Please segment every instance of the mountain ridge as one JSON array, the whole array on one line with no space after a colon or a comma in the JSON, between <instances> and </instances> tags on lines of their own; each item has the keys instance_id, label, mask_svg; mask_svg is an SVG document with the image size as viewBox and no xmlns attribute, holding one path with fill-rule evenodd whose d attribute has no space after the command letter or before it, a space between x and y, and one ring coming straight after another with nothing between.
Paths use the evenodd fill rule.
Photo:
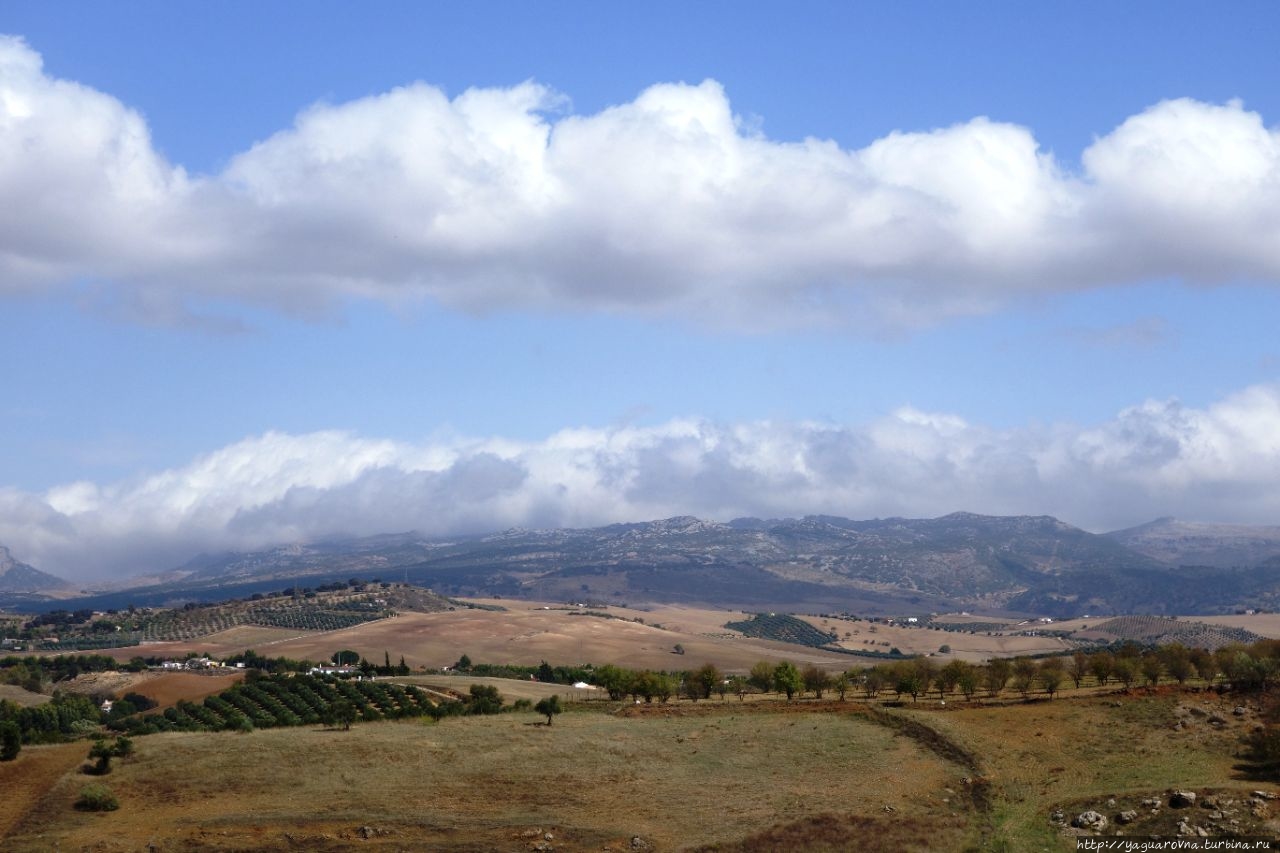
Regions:
<instances>
[{"instance_id":1,"label":"mountain ridge","mask_svg":"<svg viewBox=\"0 0 1280 853\"><path fill-rule=\"evenodd\" d=\"M1212 552L1213 530L1223 529L1223 552L1239 553L1239 542L1265 544L1248 553L1269 554L1255 564L1236 565L1229 555L1191 567L1168 561L1162 538L1188 530L1169 518L1106 534L1090 533L1051 516L996 516L957 512L931 519L891 518L858 520L826 515L768 519L738 518L722 523L686 515L590 528L511 529L438 539L412 531L284 544L254 551L201 554L141 585L99 591L94 606L203 600L354 577L412 581L449 595L600 602L673 602L750 609L886 613L962 609L1058 616L1135 613L1202 614L1280 607L1279 555L1269 555L1270 529L1200 524L1195 542L1200 554ZM1125 544L1134 535L1150 546L1146 552Z\"/></svg>"}]
</instances>

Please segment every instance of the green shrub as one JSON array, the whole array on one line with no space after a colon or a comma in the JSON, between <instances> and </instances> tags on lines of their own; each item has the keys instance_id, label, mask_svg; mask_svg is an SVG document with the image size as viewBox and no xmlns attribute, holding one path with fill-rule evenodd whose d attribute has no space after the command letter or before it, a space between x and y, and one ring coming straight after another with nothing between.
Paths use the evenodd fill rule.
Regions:
<instances>
[{"instance_id":1,"label":"green shrub","mask_svg":"<svg viewBox=\"0 0 1280 853\"><path fill-rule=\"evenodd\" d=\"M91 784L83 787L79 798L75 804L76 808L85 811L113 811L119 808L118 800L108 786L98 784Z\"/></svg>"}]
</instances>

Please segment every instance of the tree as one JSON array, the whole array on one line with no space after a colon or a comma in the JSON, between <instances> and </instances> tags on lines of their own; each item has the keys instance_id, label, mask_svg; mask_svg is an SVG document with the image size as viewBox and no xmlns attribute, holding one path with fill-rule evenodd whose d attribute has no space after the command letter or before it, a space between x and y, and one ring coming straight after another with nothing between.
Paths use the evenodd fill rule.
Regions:
<instances>
[{"instance_id":1,"label":"tree","mask_svg":"<svg viewBox=\"0 0 1280 853\"><path fill-rule=\"evenodd\" d=\"M478 715L486 715L502 713L502 698L497 687L490 685L474 684L469 687L470 699L468 705L468 713Z\"/></svg>"},{"instance_id":2,"label":"tree","mask_svg":"<svg viewBox=\"0 0 1280 853\"><path fill-rule=\"evenodd\" d=\"M1213 654L1203 648L1194 648L1189 651L1189 659L1198 677L1211 684L1217 676L1219 671L1217 662Z\"/></svg>"},{"instance_id":3,"label":"tree","mask_svg":"<svg viewBox=\"0 0 1280 853\"><path fill-rule=\"evenodd\" d=\"M595 670L594 681L607 692L611 700L617 701L622 699L633 690L633 684L636 680L634 673L611 664L606 664Z\"/></svg>"},{"instance_id":4,"label":"tree","mask_svg":"<svg viewBox=\"0 0 1280 853\"><path fill-rule=\"evenodd\" d=\"M344 731L348 731L357 718L357 709L348 699L339 699L329 704L325 717L325 724L333 728L341 725Z\"/></svg>"},{"instance_id":5,"label":"tree","mask_svg":"<svg viewBox=\"0 0 1280 853\"><path fill-rule=\"evenodd\" d=\"M1023 697L1027 698L1036 679L1038 668L1033 660L1023 657L1013 660L1013 686Z\"/></svg>"},{"instance_id":6,"label":"tree","mask_svg":"<svg viewBox=\"0 0 1280 853\"><path fill-rule=\"evenodd\" d=\"M1076 688L1079 689L1084 678L1089 673L1089 658L1087 654L1081 650L1077 650L1073 653L1070 674Z\"/></svg>"},{"instance_id":7,"label":"tree","mask_svg":"<svg viewBox=\"0 0 1280 853\"><path fill-rule=\"evenodd\" d=\"M533 707L536 712L547 717L547 726L551 726L553 717L561 713L563 709L560 703L557 695L552 695L542 699Z\"/></svg>"},{"instance_id":8,"label":"tree","mask_svg":"<svg viewBox=\"0 0 1280 853\"><path fill-rule=\"evenodd\" d=\"M1089 669L1094 676L1099 686L1104 686L1115 673L1115 657L1109 652L1102 651L1091 655L1089 659Z\"/></svg>"},{"instance_id":9,"label":"tree","mask_svg":"<svg viewBox=\"0 0 1280 853\"><path fill-rule=\"evenodd\" d=\"M16 722L10 721L5 721L0 724L0 761L10 761L15 759L21 751L21 732Z\"/></svg>"},{"instance_id":10,"label":"tree","mask_svg":"<svg viewBox=\"0 0 1280 853\"><path fill-rule=\"evenodd\" d=\"M761 692L770 692L773 688L775 666L767 661L760 661L752 666L748 676L748 682Z\"/></svg>"},{"instance_id":11,"label":"tree","mask_svg":"<svg viewBox=\"0 0 1280 853\"><path fill-rule=\"evenodd\" d=\"M730 678L730 688L739 698L743 702L750 686L749 680L745 676L739 675L735 675Z\"/></svg>"},{"instance_id":12,"label":"tree","mask_svg":"<svg viewBox=\"0 0 1280 853\"><path fill-rule=\"evenodd\" d=\"M1150 686L1156 686L1163 672L1163 667L1159 655L1152 653L1148 653L1141 658L1139 666L1143 675Z\"/></svg>"},{"instance_id":13,"label":"tree","mask_svg":"<svg viewBox=\"0 0 1280 853\"><path fill-rule=\"evenodd\" d=\"M841 702L845 700L848 691L851 685L850 673L846 671L841 673L835 677L832 688L836 691Z\"/></svg>"},{"instance_id":14,"label":"tree","mask_svg":"<svg viewBox=\"0 0 1280 853\"><path fill-rule=\"evenodd\" d=\"M877 666L866 669L862 675L861 680L865 697L868 699L874 699L890 680L883 668Z\"/></svg>"},{"instance_id":15,"label":"tree","mask_svg":"<svg viewBox=\"0 0 1280 853\"><path fill-rule=\"evenodd\" d=\"M334 653L331 658L334 664L339 666L348 665L354 666L359 662L360 656L358 652L349 649L345 649Z\"/></svg>"},{"instance_id":16,"label":"tree","mask_svg":"<svg viewBox=\"0 0 1280 853\"><path fill-rule=\"evenodd\" d=\"M805 691L813 692L816 699L821 699L824 692L831 684L831 678L825 671L815 665L808 665L801 671L801 677Z\"/></svg>"},{"instance_id":17,"label":"tree","mask_svg":"<svg viewBox=\"0 0 1280 853\"><path fill-rule=\"evenodd\" d=\"M914 666L912 662L900 662L894 668L894 675L893 688L898 697L905 693L911 695L913 701L917 701L919 695L927 690L929 682L924 679L928 671L919 667Z\"/></svg>"},{"instance_id":18,"label":"tree","mask_svg":"<svg viewBox=\"0 0 1280 853\"><path fill-rule=\"evenodd\" d=\"M650 670L645 670L634 674L631 680L631 690L632 694L643 698L646 703L651 703L654 696L660 695L663 689L662 681L664 677Z\"/></svg>"},{"instance_id":19,"label":"tree","mask_svg":"<svg viewBox=\"0 0 1280 853\"><path fill-rule=\"evenodd\" d=\"M87 766L84 772L94 775L108 775L111 771L110 763L116 752L102 739L98 739L94 743L88 754L89 759L95 760L95 765Z\"/></svg>"},{"instance_id":20,"label":"tree","mask_svg":"<svg viewBox=\"0 0 1280 853\"><path fill-rule=\"evenodd\" d=\"M926 693L937 678L938 672L938 667L931 659L924 657L919 657L905 664L913 669L920 684L920 694Z\"/></svg>"},{"instance_id":21,"label":"tree","mask_svg":"<svg viewBox=\"0 0 1280 853\"><path fill-rule=\"evenodd\" d=\"M1041 663L1038 674L1039 681L1051 700L1066 676L1061 658L1048 658Z\"/></svg>"},{"instance_id":22,"label":"tree","mask_svg":"<svg viewBox=\"0 0 1280 853\"><path fill-rule=\"evenodd\" d=\"M1012 674L1012 665L1006 658L994 658L988 662L984 675L984 685L992 697L998 696L1003 690Z\"/></svg>"},{"instance_id":23,"label":"tree","mask_svg":"<svg viewBox=\"0 0 1280 853\"><path fill-rule=\"evenodd\" d=\"M950 692L960 685L960 680L970 674L973 668L968 662L957 659L948 662L939 673L938 680L940 699L944 690ZM973 683L976 687L976 678Z\"/></svg>"},{"instance_id":24,"label":"tree","mask_svg":"<svg viewBox=\"0 0 1280 853\"><path fill-rule=\"evenodd\" d=\"M1190 651L1180 644L1176 643L1161 649L1161 658L1168 675L1174 679L1181 687L1195 670L1191 656Z\"/></svg>"},{"instance_id":25,"label":"tree","mask_svg":"<svg viewBox=\"0 0 1280 853\"><path fill-rule=\"evenodd\" d=\"M789 702L795 694L804 690L804 682L801 674L794 664L788 661L783 661L776 666L773 671L773 686L777 692L785 693Z\"/></svg>"},{"instance_id":26,"label":"tree","mask_svg":"<svg viewBox=\"0 0 1280 853\"><path fill-rule=\"evenodd\" d=\"M459 671L469 671L472 667L472 662L468 655L463 653L453 667Z\"/></svg>"},{"instance_id":27,"label":"tree","mask_svg":"<svg viewBox=\"0 0 1280 853\"><path fill-rule=\"evenodd\" d=\"M1133 658L1129 657L1115 657L1112 663L1113 674L1123 685L1126 691L1130 689L1137 676L1137 666Z\"/></svg>"},{"instance_id":28,"label":"tree","mask_svg":"<svg viewBox=\"0 0 1280 853\"><path fill-rule=\"evenodd\" d=\"M723 676L720 670L712 663L706 663L691 675L691 681L696 685L696 689L701 698L710 698L712 692L718 688L723 681Z\"/></svg>"}]
</instances>

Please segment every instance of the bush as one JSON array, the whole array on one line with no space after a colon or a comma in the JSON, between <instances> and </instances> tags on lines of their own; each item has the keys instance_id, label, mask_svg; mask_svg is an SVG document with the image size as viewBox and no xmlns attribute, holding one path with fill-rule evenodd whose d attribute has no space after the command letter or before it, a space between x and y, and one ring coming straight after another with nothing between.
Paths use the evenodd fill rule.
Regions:
<instances>
[{"instance_id":1,"label":"bush","mask_svg":"<svg viewBox=\"0 0 1280 853\"><path fill-rule=\"evenodd\" d=\"M11 761L17 757L21 748L21 734L18 725L11 721L0 722L0 761Z\"/></svg>"},{"instance_id":2,"label":"bush","mask_svg":"<svg viewBox=\"0 0 1280 853\"><path fill-rule=\"evenodd\" d=\"M80 810L97 812L118 810L119 806L118 800L108 786L97 784L91 784L83 787L79 799L75 802L75 807Z\"/></svg>"}]
</instances>

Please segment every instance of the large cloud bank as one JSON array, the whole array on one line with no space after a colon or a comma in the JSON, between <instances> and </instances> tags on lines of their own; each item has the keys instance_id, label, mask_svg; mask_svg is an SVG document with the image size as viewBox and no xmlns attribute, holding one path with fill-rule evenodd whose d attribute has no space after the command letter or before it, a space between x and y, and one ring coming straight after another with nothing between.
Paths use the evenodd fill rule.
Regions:
<instances>
[{"instance_id":1,"label":"large cloud bank","mask_svg":"<svg viewBox=\"0 0 1280 853\"><path fill-rule=\"evenodd\" d=\"M648 428L568 429L536 442L451 438L407 444L331 432L294 435L267 433L215 451L176 469L116 484L73 483L39 494L0 489L0 538L21 560L75 578L169 569L200 550L245 549L330 535L416 530L438 536L511 527L587 526L687 514L722 520L745 515L772 517L819 513L856 517L938 515L961 509L994 514L1050 514L1097 531L1127 526L1166 514L1197 520L1274 523L1280 509L1280 387L1258 385L1199 410L1173 402L1147 401L1092 427L1061 425L999 431L947 415L904 409L869 425L851 426L803 422L716 423L683 419Z\"/></svg>"},{"instance_id":2,"label":"large cloud bank","mask_svg":"<svg viewBox=\"0 0 1280 853\"><path fill-rule=\"evenodd\" d=\"M511 309L627 312L742 328L820 324L904 327L990 309L1018 296L1168 277L1193 282L1280 281L1280 136L1239 103L1161 102L1133 116L1083 151L1079 173L1065 170L1025 127L983 119L927 132L894 132L857 151L823 140L773 141L737 119L720 84L657 84L631 101L589 116L566 113L557 94L533 83L447 95L421 82L353 102L309 107L287 128L231 158L220 175L191 175L156 152L143 117L110 95L45 74L39 55L18 38L0 39L0 292L87 286L155 321L171 321L196 305L253 302L305 313L350 296L397 303L426 299L472 311Z\"/></svg>"}]
</instances>

